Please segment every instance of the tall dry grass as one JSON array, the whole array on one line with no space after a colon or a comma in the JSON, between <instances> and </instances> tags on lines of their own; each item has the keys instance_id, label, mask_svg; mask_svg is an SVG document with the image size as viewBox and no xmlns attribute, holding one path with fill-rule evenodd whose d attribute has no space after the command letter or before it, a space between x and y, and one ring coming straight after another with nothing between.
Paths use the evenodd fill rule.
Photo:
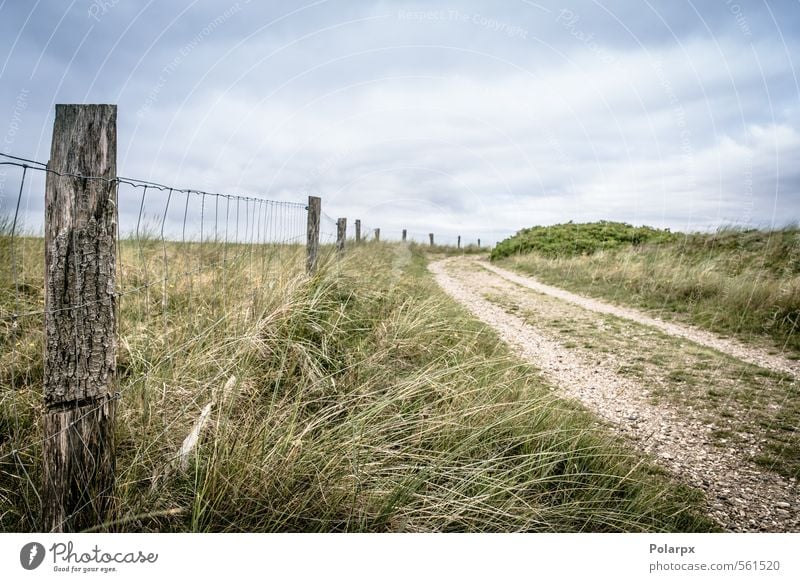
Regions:
<instances>
[{"instance_id":1,"label":"tall dry grass","mask_svg":"<svg viewBox=\"0 0 800 582\"><path fill-rule=\"evenodd\" d=\"M97 529L115 531L703 531L716 527L698 512L698 494L676 484L605 433L592 416L556 398L534 370L513 358L490 330L475 321L440 292L426 270L424 255L403 245L370 243L351 250L338 262L328 251L317 276L305 276L301 247L166 244L147 240L121 243L118 465L114 515ZM0 271L3 358L0 367L0 529L6 532L40 530L41 436L41 318L24 317L9 325L8 313L41 309L41 239L18 239L27 256L17 282L30 286L20 307L9 268ZM210 419L188 461L188 472L176 467L176 455L201 412L211 402Z\"/></svg>"}]
</instances>

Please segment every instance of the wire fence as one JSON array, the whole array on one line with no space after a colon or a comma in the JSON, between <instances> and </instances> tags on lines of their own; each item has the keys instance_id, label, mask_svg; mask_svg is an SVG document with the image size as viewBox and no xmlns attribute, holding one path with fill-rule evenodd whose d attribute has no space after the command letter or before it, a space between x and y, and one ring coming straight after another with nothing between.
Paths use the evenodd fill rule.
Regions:
<instances>
[{"instance_id":1,"label":"wire fence","mask_svg":"<svg viewBox=\"0 0 800 582\"><path fill-rule=\"evenodd\" d=\"M114 488L114 419L119 401L121 415L134 416L147 437L131 438L140 454L152 459L149 476L125 466L116 477L127 484L156 483L169 467L162 466L204 403L216 393L208 388L228 383L244 345L260 342L258 328L272 311L286 309L280 296L288 290L287 280L308 280L304 273L317 267L320 244L338 257L345 246L347 221L320 211L320 197L310 197L307 203L270 200L259 196L211 192L115 175L116 151L105 166L97 157L109 153L96 146L103 123L89 123L82 127L88 134L75 137L79 118L105 115L116 122L114 106L57 106L52 160L48 163L0 153L3 190L10 172L15 196L0 216L0 505L1 530L56 531L98 527L107 511L103 504ZM382 241L379 227L357 221L349 225L364 242ZM29 204L42 189L45 193L45 207L22 208L23 197ZM422 233L410 233L403 240L434 244ZM31 214L43 217L41 230L29 223ZM101 478L102 464L109 464L110 479ZM399 233L383 233L387 240L401 240ZM84 167L100 168L97 172L75 171Z\"/></svg>"},{"instance_id":2,"label":"wire fence","mask_svg":"<svg viewBox=\"0 0 800 582\"><path fill-rule=\"evenodd\" d=\"M11 182L19 182L8 218L0 222L0 343L3 353L0 372L0 516L16 524L17 529L41 530L41 507L24 507L34 498L44 505L39 489L42 450L52 441L74 432L73 428L108 407L108 398L100 398L88 406L81 399L73 402L75 413L66 427L45 435L34 435L35 411L41 411L41 386L44 380L45 317L69 313L78 320L91 318L109 299L107 294L51 309L45 307L45 239L22 224L21 213L23 194L37 172L62 179L81 181L87 188L113 189L120 206L137 210L119 214L122 221L116 229L116 289L112 292L120 316L116 341L120 347L118 370L121 379L109 399L116 401L146 394L145 385L164 383L163 400L185 400L177 406L159 407L174 411L172 419L164 419L161 436L193 415L199 401L183 390L170 393L168 384L175 385L174 375L164 373L171 367L181 367L180 354L189 354L211 338L234 349L241 337L242 323L265 299L276 278L301 273L306 242L306 204L266 199L254 196L223 194L122 177L110 178L55 171L42 162L3 154L0 163ZM58 529L107 491L93 491L91 496L75 506L53 529ZM320 236L322 244L335 241L336 231L325 218ZM74 361L72 371L81 374L80 366ZM79 288L70 297L86 296Z\"/></svg>"},{"instance_id":3,"label":"wire fence","mask_svg":"<svg viewBox=\"0 0 800 582\"><path fill-rule=\"evenodd\" d=\"M337 220L322 211L320 225L320 241L324 244L332 244L336 242L337 238Z\"/></svg>"}]
</instances>

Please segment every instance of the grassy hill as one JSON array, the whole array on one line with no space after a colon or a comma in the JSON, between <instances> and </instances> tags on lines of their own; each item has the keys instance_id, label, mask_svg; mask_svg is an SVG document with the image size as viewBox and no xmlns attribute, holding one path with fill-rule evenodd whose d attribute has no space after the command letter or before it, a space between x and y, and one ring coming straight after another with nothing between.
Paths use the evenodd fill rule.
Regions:
<instances>
[{"instance_id":1,"label":"grassy hill","mask_svg":"<svg viewBox=\"0 0 800 582\"><path fill-rule=\"evenodd\" d=\"M800 357L800 259L800 229L794 226L773 230L726 228L716 232L683 234L615 223L601 222L589 224L569 224L527 229L499 244L491 258L554 285L623 304L650 309L662 317L683 319L701 327L723 334L734 335L744 340L770 344L775 351L787 350L791 357Z\"/></svg>"},{"instance_id":2,"label":"grassy hill","mask_svg":"<svg viewBox=\"0 0 800 582\"><path fill-rule=\"evenodd\" d=\"M624 223L604 221L592 223L567 223L550 226L537 226L522 230L513 236L497 244L490 256L494 260L516 255L534 252L542 256L551 258L592 254L602 250L610 250L649 243L658 243L676 240L677 236L667 230L660 230L645 226L637 227Z\"/></svg>"}]
</instances>

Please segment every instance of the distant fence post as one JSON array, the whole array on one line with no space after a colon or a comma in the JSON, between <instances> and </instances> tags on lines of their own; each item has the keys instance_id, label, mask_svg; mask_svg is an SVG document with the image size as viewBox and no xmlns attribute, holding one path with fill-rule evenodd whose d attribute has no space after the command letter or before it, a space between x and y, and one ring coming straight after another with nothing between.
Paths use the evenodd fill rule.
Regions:
<instances>
[{"instance_id":1,"label":"distant fence post","mask_svg":"<svg viewBox=\"0 0 800 582\"><path fill-rule=\"evenodd\" d=\"M430 246L433 247L434 245L434 233L429 233Z\"/></svg>"},{"instance_id":2,"label":"distant fence post","mask_svg":"<svg viewBox=\"0 0 800 582\"><path fill-rule=\"evenodd\" d=\"M361 239L361 220L356 218L355 223L355 241L356 243L360 243Z\"/></svg>"},{"instance_id":3,"label":"distant fence post","mask_svg":"<svg viewBox=\"0 0 800 582\"><path fill-rule=\"evenodd\" d=\"M461 247L461 237L462 236L458 235L457 240L457 249L460 249Z\"/></svg>"},{"instance_id":4,"label":"distant fence post","mask_svg":"<svg viewBox=\"0 0 800 582\"><path fill-rule=\"evenodd\" d=\"M380 240L380 228L375 228L374 231L375 235L375 239L378 243Z\"/></svg>"},{"instance_id":5,"label":"distant fence post","mask_svg":"<svg viewBox=\"0 0 800 582\"><path fill-rule=\"evenodd\" d=\"M338 218L337 223L337 235L336 250L338 255L342 254L345 248L346 232L346 228L347 218Z\"/></svg>"},{"instance_id":6,"label":"distant fence post","mask_svg":"<svg viewBox=\"0 0 800 582\"><path fill-rule=\"evenodd\" d=\"M316 270L318 257L320 229L321 209L321 198L314 196L308 196L307 235L307 256L306 269L308 273L314 273Z\"/></svg>"},{"instance_id":7,"label":"distant fence post","mask_svg":"<svg viewBox=\"0 0 800 582\"><path fill-rule=\"evenodd\" d=\"M481 244L481 240L479 237L477 240L477 246L480 250Z\"/></svg>"},{"instance_id":8,"label":"distant fence post","mask_svg":"<svg viewBox=\"0 0 800 582\"><path fill-rule=\"evenodd\" d=\"M404 243L407 239L407 231L408 230L404 229L402 231L402 240Z\"/></svg>"},{"instance_id":9,"label":"distant fence post","mask_svg":"<svg viewBox=\"0 0 800 582\"><path fill-rule=\"evenodd\" d=\"M56 105L49 169L61 174L47 172L45 192L45 311L43 484L42 515L44 529L55 532L75 531L102 524L109 517L114 493L115 463L114 423L116 407L117 309L116 280L117 196L116 189L117 105ZM64 174L99 177L87 179Z\"/></svg>"}]
</instances>

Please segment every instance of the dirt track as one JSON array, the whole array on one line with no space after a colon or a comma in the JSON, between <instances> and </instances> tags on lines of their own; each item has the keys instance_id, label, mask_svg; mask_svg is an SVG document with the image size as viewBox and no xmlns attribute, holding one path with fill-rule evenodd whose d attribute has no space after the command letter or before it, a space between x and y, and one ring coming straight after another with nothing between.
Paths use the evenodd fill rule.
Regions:
<instances>
[{"instance_id":1,"label":"dirt track","mask_svg":"<svg viewBox=\"0 0 800 582\"><path fill-rule=\"evenodd\" d=\"M735 446L720 446L712 437L713 426L697 408L654 398L651 392L659 379L654 377L645 382L622 374L624 355L606 351L599 355L593 350L570 349L565 339L535 317L509 311L498 301L507 300L526 313L558 313L575 321L603 326L602 318L613 317L622 340L656 332L649 328L716 350L710 357L717 358L717 366L724 367L731 357L753 364L797 376L798 364L690 327L660 321L641 313L572 294L470 258L456 258L432 263L430 268L442 288L478 318L492 327L519 355L539 368L558 393L578 400L586 407L612 424L615 429L685 482L705 491L710 515L729 531L800 532L800 494L797 481L758 466L751 461L761 445L757 436L744 434ZM630 346L633 351L644 348L638 344Z\"/></svg>"}]
</instances>

